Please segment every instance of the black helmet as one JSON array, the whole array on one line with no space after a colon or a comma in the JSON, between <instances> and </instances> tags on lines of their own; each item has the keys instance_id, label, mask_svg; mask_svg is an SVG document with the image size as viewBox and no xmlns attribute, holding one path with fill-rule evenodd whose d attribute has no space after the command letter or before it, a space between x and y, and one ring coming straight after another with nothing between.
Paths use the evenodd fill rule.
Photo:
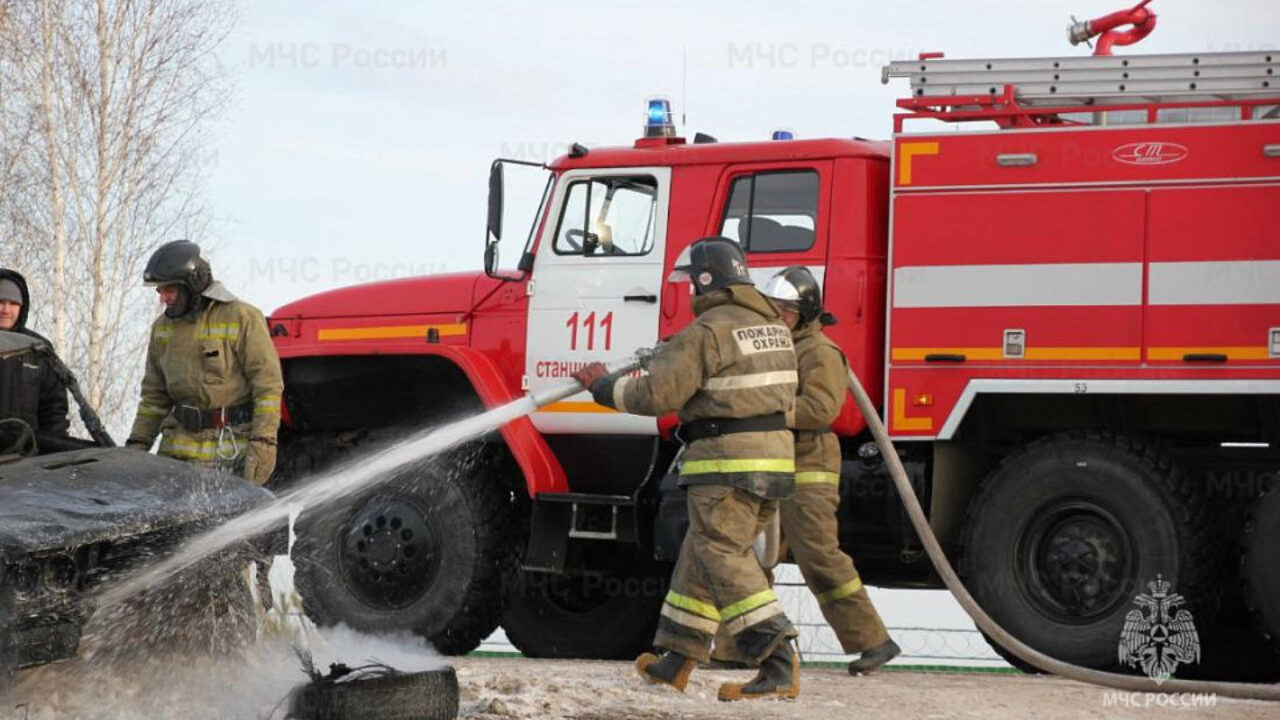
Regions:
<instances>
[{"instance_id":1,"label":"black helmet","mask_svg":"<svg viewBox=\"0 0 1280 720\"><path fill-rule=\"evenodd\" d=\"M674 282L689 278L697 294L703 294L737 284L753 284L748 271L745 253L738 243L726 237L712 236L697 240L684 251L676 261L670 279Z\"/></svg>"},{"instance_id":2,"label":"black helmet","mask_svg":"<svg viewBox=\"0 0 1280 720\"><path fill-rule=\"evenodd\" d=\"M191 241L177 240L164 244L153 253L144 271L144 283L154 287L178 285L182 296L180 302L165 311L167 315L176 319L199 307L198 298L212 283L211 265L201 256L199 246Z\"/></svg>"},{"instance_id":3,"label":"black helmet","mask_svg":"<svg viewBox=\"0 0 1280 720\"><path fill-rule=\"evenodd\" d=\"M802 325L807 325L818 320L824 325L835 324L835 318L823 310L821 286L808 267L798 266L790 266L776 273L768 282L762 291L764 295L778 303L792 306L799 314Z\"/></svg>"}]
</instances>

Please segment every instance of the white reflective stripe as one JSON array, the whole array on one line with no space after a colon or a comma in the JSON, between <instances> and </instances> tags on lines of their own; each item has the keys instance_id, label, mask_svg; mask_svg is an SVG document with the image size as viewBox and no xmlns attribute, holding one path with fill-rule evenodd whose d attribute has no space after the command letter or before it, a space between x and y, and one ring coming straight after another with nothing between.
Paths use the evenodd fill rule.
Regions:
<instances>
[{"instance_id":1,"label":"white reflective stripe","mask_svg":"<svg viewBox=\"0 0 1280 720\"><path fill-rule=\"evenodd\" d=\"M712 378L706 381L704 389L712 391L746 389L785 384L798 384L798 375L796 371L774 371L727 377Z\"/></svg>"},{"instance_id":2,"label":"white reflective stripe","mask_svg":"<svg viewBox=\"0 0 1280 720\"><path fill-rule=\"evenodd\" d=\"M1255 261L1207 261L1151 263L1149 275L1149 304L1155 305L1280 304L1280 260L1259 260Z\"/></svg>"},{"instance_id":3,"label":"white reflective stripe","mask_svg":"<svg viewBox=\"0 0 1280 720\"><path fill-rule=\"evenodd\" d=\"M627 412L624 401L625 389L631 378L625 376L616 380L612 389L612 399L616 410L620 412Z\"/></svg>"},{"instance_id":4,"label":"white reflective stripe","mask_svg":"<svg viewBox=\"0 0 1280 720\"><path fill-rule=\"evenodd\" d=\"M784 612L782 607L778 601L772 601L767 604L731 619L723 622L724 629L731 635L736 635L754 625L769 619Z\"/></svg>"},{"instance_id":5,"label":"white reflective stripe","mask_svg":"<svg viewBox=\"0 0 1280 720\"><path fill-rule=\"evenodd\" d=\"M695 614L673 606L668 603L663 603L660 614L677 624L711 635L715 635L719 627L719 622Z\"/></svg>"},{"instance_id":6,"label":"white reflective stripe","mask_svg":"<svg viewBox=\"0 0 1280 720\"><path fill-rule=\"evenodd\" d=\"M928 266L901 267L894 270L893 304L895 308L1004 307L1051 306L1136 306L1142 303L1143 263L1050 263L1046 264Z\"/></svg>"}]
</instances>

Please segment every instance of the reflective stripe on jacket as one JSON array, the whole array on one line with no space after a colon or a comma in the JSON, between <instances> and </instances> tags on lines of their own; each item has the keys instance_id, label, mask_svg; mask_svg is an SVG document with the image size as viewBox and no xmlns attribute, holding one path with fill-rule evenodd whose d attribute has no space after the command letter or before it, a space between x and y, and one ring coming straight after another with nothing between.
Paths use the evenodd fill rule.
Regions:
<instances>
[{"instance_id":1,"label":"reflective stripe on jacket","mask_svg":"<svg viewBox=\"0 0 1280 720\"><path fill-rule=\"evenodd\" d=\"M592 389L597 402L625 412L643 415L662 415L676 410L681 423L706 419L750 418L792 411L797 386L796 359L789 331L770 302L752 286L737 285L694 298L695 320L666 343L650 364L647 375L600 381ZM793 434L787 430L734 433L695 441L688 446L681 464L681 485L714 484L738 487L765 498L777 499L790 496L794 490L795 459Z\"/></svg>"},{"instance_id":2,"label":"reflective stripe on jacket","mask_svg":"<svg viewBox=\"0 0 1280 720\"><path fill-rule=\"evenodd\" d=\"M280 404L283 387L281 367L263 315L257 308L241 301L221 302L206 298L205 305L194 319L172 319L163 315L153 323L141 391L141 399L129 440L151 445L163 425L170 428L176 421L168 419L174 406L188 405L203 409L231 407L251 402L254 406L253 420L240 444L245 446L250 438L276 439L280 420Z\"/></svg>"}]
</instances>

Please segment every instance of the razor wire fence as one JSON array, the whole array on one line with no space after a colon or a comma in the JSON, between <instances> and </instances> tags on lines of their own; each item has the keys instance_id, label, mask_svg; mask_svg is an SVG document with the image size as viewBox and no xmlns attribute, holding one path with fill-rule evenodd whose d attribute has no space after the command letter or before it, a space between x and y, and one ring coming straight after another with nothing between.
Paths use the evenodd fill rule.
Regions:
<instances>
[{"instance_id":1,"label":"razor wire fence","mask_svg":"<svg viewBox=\"0 0 1280 720\"><path fill-rule=\"evenodd\" d=\"M997 655L948 592L935 590L892 590L870 587L868 591L892 638L903 650L893 664L912 665L1006 668L1008 664ZM783 563L775 571L775 588L780 600L800 634L799 645L806 662L845 663L853 657L843 651L834 632L827 623L816 600L804 583L796 565Z\"/></svg>"},{"instance_id":2,"label":"razor wire fence","mask_svg":"<svg viewBox=\"0 0 1280 720\"><path fill-rule=\"evenodd\" d=\"M869 592L893 639L902 649L902 653L891 665L924 666L946 668L957 667L995 670L1006 669L1010 666L995 653L948 592L937 590L892 590L870 587ZM800 634L799 647L806 662L846 663L855 656L844 653L834 633L826 622L813 595L805 585L796 565L784 564L775 569L775 587L780 601ZM518 653L500 629L480 646L481 652Z\"/></svg>"}]
</instances>

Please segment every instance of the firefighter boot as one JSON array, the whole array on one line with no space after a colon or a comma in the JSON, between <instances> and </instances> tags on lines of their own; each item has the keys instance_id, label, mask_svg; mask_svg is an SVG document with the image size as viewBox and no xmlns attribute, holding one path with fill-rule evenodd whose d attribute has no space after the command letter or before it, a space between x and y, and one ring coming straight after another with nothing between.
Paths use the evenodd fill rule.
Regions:
<instances>
[{"instance_id":1,"label":"firefighter boot","mask_svg":"<svg viewBox=\"0 0 1280 720\"><path fill-rule=\"evenodd\" d=\"M669 685L682 692L685 690L690 676L697 663L694 659L685 656L673 651L668 651L659 656L652 653L644 653L636 659L636 667L642 677L649 683Z\"/></svg>"},{"instance_id":2,"label":"firefighter boot","mask_svg":"<svg viewBox=\"0 0 1280 720\"><path fill-rule=\"evenodd\" d=\"M901 651L900 647L891 639L873 648L863 651L858 659L851 661L848 666L848 672L852 675L857 675L872 672L899 655Z\"/></svg>"},{"instance_id":3,"label":"firefighter boot","mask_svg":"<svg viewBox=\"0 0 1280 720\"><path fill-rule=\"evenodd\" d=\"M764 659L755 678L748 683L726 683L719 687L718 698L723 701L777 697L794 700L799 694L799 682L800 670L799 657L790 642L784 642L770 655Z\"/></svg>"}]
</instances>

